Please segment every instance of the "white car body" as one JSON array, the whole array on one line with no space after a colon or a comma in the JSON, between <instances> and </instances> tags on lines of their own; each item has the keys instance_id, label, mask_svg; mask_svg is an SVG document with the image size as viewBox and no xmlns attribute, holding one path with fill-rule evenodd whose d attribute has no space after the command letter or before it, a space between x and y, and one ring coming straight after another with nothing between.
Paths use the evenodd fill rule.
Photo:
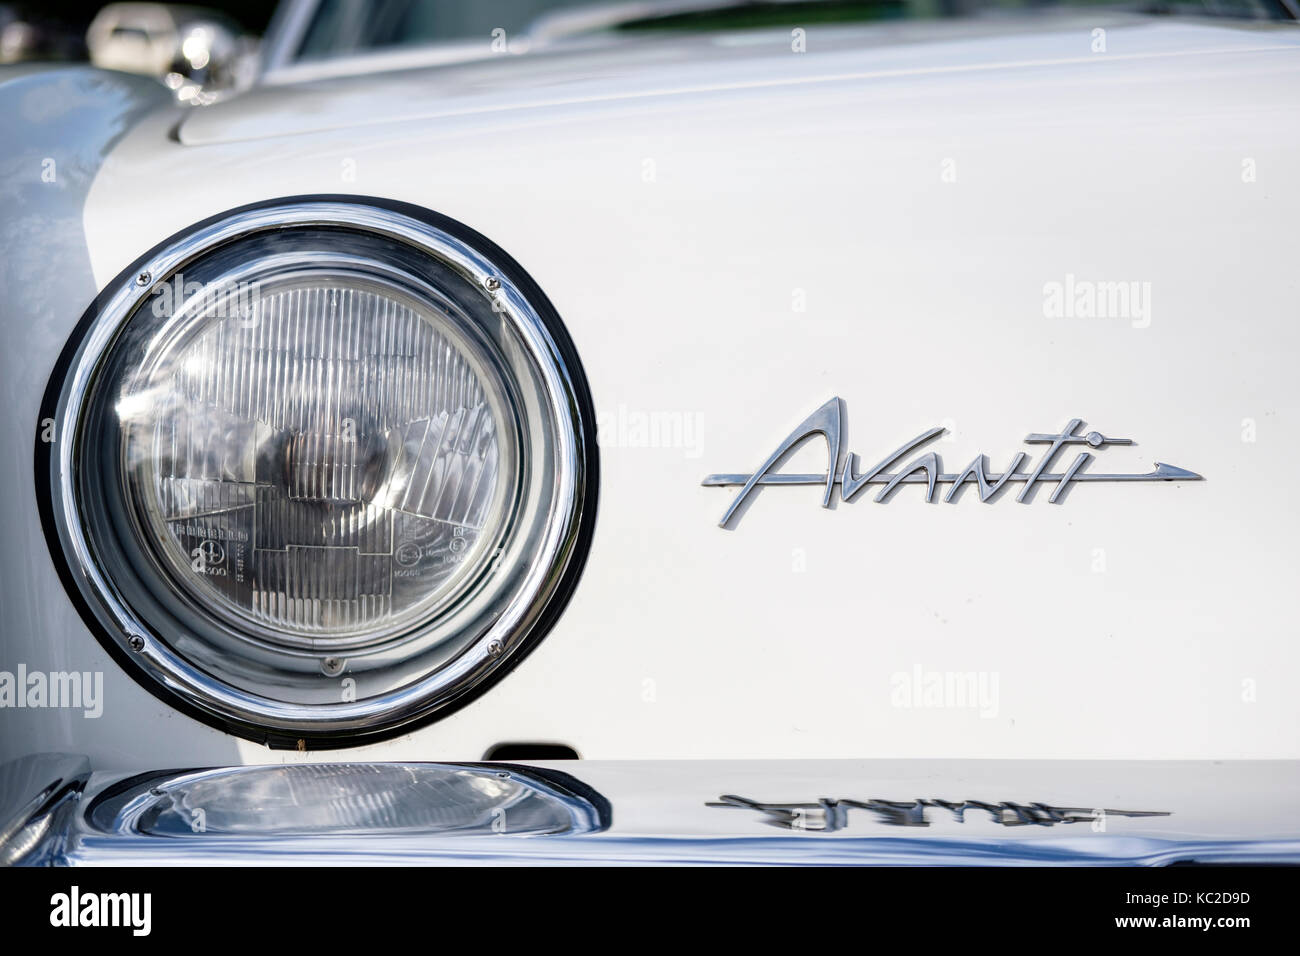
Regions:
<instances>
[{"instance_id":1,"label":"white car body","mask_svg":"<svg viewBox=\"0 0 1300 956\"><path fill-rule=\"evenodd\" d=\"M33 504L8 522L4 592L6 654L32 668L103 671L107 706L96 720L54 711L10 713L9 750L85 752L97 770L324 761L475 759L500 741L564 742L589 760L827 758L995 758L1011 760L1277 760L1292 781L1300 751L1294 604L1300 512L1289 496L1300 453L1295 233L1300 211L1300 30L1095 14L960 25L809 27L800 53L788 31L670 36L547 49L431 68L268 87L190 113L163 104L132 120L92 177L80 222L95 292L157 243L203 219L255 201L314 194L370 196L416 204L472 226L517 259L554 303L581 356L600 418L599 512L585 573L558 624L517 669L470 706L397 738L333 753L271 751L179 714L137 684L96 644L60 584ZM765 487L727 530L717 523L740 489L702 486L706 474L753 471L802 420L834 395L847 411L844 443L866 465L931 426L948 430L932 447L953 472L984 451L1000 469L1034 432L1053 432L1072 418L1137 445L1105 449L1093 469L1142 473L1165 461L1203 476L1201 481L1077 485L1062 502L981 501L972 488L951 504L910 484L879 505L872 490L824 509L818 487ZM35 326L30 343L6 350L7 399L27 435L52 365L89 300L70 312L7 315L10 329ZM1054 311L1053 296L1091 283L1134 283L1128 308L1110 317ZM810 441L782 471L826 472L826 446ZM955 675L984 695L961 703L921 691ZM31 500L30 458L10 468L6 495ZM56 282L57 271L32 258L35 282Z\"/></svg>"}]
</instances>

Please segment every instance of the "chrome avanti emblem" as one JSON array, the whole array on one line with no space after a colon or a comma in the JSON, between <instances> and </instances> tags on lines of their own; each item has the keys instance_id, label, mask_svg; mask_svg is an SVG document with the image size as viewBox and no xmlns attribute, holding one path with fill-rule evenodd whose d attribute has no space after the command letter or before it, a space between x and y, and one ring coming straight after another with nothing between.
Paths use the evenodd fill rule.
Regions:
<instances>
[{"instance_id":1,"label":"chrome avanti emblem","mask_svg":"<svg viewBox=\"0 0 1300 956\"><path fill-rule=\"evenodd\" d=\"M1111 438L1095 430L1080 434L1084 421L1073 418L1059 434L1030 433L1024 440L1027 444L1045 444L1049 446L1031 471L1020 470L1029 454L1019 451L1005 472L990 475L987 455L979 454L959 473L944 473L937 452L923 453L891 473L886 471L899 459L947 431L941 427L931 428L896 449L863 474L858 472L858 455L849 452L840 471L842 412L838 396L829 400L798 425L754 474L712 474L703 479L704 486L744 486L718 524L725 528L758 485L824 485L823 507L829 507L838 484L842 501L850 501L868 484L884 485L873 500L883 503L900 484L926 483L926 501L933 501L938 483L952 486L942 500L952 503L964 485L973 480L977 483L981 502L988 502L1009 483L1024 483L1016 501L1030 502L1037 483L1056 483L1048 502L1057 503L1073 482L1106 482L1203 480L1199 474L1157 461L1154 471L1143 473L1092 473L1084 470L1095 456L1089 451L1081 451L1062 473L1047 472L1064 446L1082 444L1097 450L1108 445L1133 445L1131 438ZM824 474L794 474L772 473L772 469L799 444L819 434L826 439L828 450L828 471Z\"/></svg>"}]
</instances>

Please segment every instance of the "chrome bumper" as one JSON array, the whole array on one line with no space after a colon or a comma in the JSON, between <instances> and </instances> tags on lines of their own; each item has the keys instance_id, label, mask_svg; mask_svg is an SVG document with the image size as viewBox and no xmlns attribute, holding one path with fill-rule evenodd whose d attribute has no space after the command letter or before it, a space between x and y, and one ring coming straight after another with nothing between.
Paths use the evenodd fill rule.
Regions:
<instances>
[{"instance_id":1,"label":"chrome bumper","mask_svg":"<svg viewBox=\"0 0 1300 956\"><path fill-rule=\"evenodd\" d=\"M476 864L914 864L1161 865L1177 863L1300 863L1300 761L1162 762L850 760L485 763L295 763L129 775L93 773L84 757L36 754L0 767L0 862L21 865Z\"/></svg>"}]
</instances>

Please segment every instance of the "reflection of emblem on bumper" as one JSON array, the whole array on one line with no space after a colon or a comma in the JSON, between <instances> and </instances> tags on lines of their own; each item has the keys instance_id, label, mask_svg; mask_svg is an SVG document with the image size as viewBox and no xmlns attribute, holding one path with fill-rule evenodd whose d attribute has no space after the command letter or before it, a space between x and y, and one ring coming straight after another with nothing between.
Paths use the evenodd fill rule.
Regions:
<instances>
[{"instance_id":1,"label":"reflection of emblem on bumper","mask_svg":"<svg viewBox=\"0 0 1300 956\"><path fill-rule=\"evenodd\" d=\"M1022 503L1030 502L1036 483L1056 483L1048 502L1057 503L1072 482L1202 480L1202 475L1157 461L1155 470L1145 473L1092 473L1084 470L1095 456L1089 451L1081 451L1063 472L1047 472L1063 446L1084 444L1096 450L1109 445L1133 445L1132 439L1108 437L1096 430L1080 434L1084 421L1073 418L1059 434L1030 433L1023 441L1050 446L1031 471L1021 471L1028 453L1018 452L1005 472L990 475L988 455L978 454L962 472L944 473L939 455L933 451L920 455L891 473L885 470L903 456L937 438L946 430L940 426L927 430L890 453L867 472L859 473L857 455L849 452L840 470L842 419L840 398L832 398L799 424L754 474L712 474L703 479L704 486L744 486L718 524L725 528L757 485L824 485L823 507L829 507L838 484L843 501L849 501L867 484L884 485L873 500L883 503L899 484L926 483L926 501L933 501L937 484L952 485L943 500L952 503L966 483L976 481L981 502L988 502L1009 483L1024 484L1016 500ZM828 451L828 471L824 474L772 474L772 470L804 441L818 435L826 439Z\"/></svg>"},{"instance_id":2,"label":"reflection of emblem on bumper","mask_svg":"<svg viewBox=\"0 0 1300 956\"><path fill-rule=\"evenodd\" d=\"M705 804L711 808L732 808L753 810L763 814L765 823L783 829L834 832L848 827L848 811L856 808L874 815L875 822L890 826L929 827L927 809L948 810L956 822L965 823L967 810L984 812L993 823L1008 827L1029 825L1044 826L1100 821L1109 816L1134 818L1172 815L1165 811L1136 811L1075 807L1059 807L1037 802L1025 804L1010 802L992 803L968 799L956 802L938 799L919 799L906 801L838 799L821 798L816 802L794 803L763 803L736 795L723 794L718 801Z\"/></svg>"}]
</instances>

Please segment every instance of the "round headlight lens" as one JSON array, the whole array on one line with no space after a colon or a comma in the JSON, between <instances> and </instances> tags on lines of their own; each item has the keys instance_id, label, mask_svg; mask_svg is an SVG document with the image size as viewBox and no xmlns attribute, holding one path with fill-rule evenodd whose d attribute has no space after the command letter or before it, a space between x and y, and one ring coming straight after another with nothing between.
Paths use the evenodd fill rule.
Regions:
<instances>
[{"instance_id":1,"label":"round headlight lens","mask_svg":"<svg viewBox=\"0 0 1300 956\"><path fill-rule=\"evenodd\" d=\"M452 598L481 565L502 533L519 476L515 468L516 428L503 370L461 331L464 321L403 292L342 271L268 276L219 295L198 293L181 307L192 313L150 341L144 366L124 382L115 408L123 429L123 458L131 509L155 558L192 600L253 635L290 647L344 650L366 647L423 619Z\"/></svg>"},{"instance_id":2,"label":"round headlight lens","mask_svg":"<svg viewBox=\"0 0 1300 956\"><path fill-rule=\"evenodd\" d=\"M239 212L166 248L127 277L94 316L59 391L56 416L68 436L50 460L55 524L77 584L105 634L154 687L247 736L342 742L404 726L467 693L525 648L552 600L565 595L582 560L580 541L592 518L590 401L566 336L526 276L494 249L493 259L439 225L371 205L307 201Z\"/></svg>"}]
</instances>

